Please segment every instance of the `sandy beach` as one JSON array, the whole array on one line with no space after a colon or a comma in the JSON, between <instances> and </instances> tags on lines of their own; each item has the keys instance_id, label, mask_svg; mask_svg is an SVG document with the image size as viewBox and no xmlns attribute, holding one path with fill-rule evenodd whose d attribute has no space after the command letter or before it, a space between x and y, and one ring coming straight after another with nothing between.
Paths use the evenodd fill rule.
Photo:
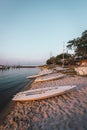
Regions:
<instances>
[{"instance_id":1,"label":"sandy beach","mask_svg":"<svg viewBox=\"0 0 87 130\"><path fill-rule=\"evenodd\" d=\"M60 79L53 80L49 81L35 83L34 81L29 88L31 89L48 87L67 85L77 85L77 88L76 88L72 91L59 96L54 97L42 100L25 102L16 102L13 108L9 114L7 116L3 123L0 127L0 130L87 130L87 88L87 77L83 77L75 75L66 75L66 76Z\"/></svg>"}]
</instances>

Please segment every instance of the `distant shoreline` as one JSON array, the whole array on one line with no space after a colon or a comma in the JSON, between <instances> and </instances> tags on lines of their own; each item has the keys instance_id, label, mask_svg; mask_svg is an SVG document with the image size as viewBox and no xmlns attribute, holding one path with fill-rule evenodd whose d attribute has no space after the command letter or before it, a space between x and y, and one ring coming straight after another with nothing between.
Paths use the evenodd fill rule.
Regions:
<instances>
[{"instance_id":1,"label":"distant shoreline","mask_svg":"<svg viewBox=\"0 0 87 130\"><path fill-rule=\"evenodd\" d=\"M41 66L19 66L21 65L17 66L16 65L12 66L6 66L4 65L0 67L0 70L4 70L12 68L16 69L14 68L39 68Z\"/></svg>"},{"instance_id":2,"label":"distant shoreline","mask_svg":"<svg viewBox=\"0 0 87 130\"><path fill-rule=\"evenodd\" d=\"M37 68L39 66L16 66L16 68Z\"/></svg>"}]
</instances>

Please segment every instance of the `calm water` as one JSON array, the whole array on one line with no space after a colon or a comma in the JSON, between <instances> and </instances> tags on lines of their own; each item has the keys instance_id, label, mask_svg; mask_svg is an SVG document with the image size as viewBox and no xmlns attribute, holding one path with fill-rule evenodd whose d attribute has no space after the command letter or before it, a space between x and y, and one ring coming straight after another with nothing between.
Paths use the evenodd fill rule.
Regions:
<instances>
[{"instance_id":1,"label":"calm water","mask_svg":"<svg viewBox=\"0 0 87 130\"><path fill-rule=\"evenodd\" d=\"M30 75L36 74L41 70L38 68L23 68L19 69L14 69L2 70L4 71L0 70L0 111L6 106L13 96L15 94L23 88L30 82L31 82L31 80L26 78L26 77Z\"/></svg>"}]
</instances>

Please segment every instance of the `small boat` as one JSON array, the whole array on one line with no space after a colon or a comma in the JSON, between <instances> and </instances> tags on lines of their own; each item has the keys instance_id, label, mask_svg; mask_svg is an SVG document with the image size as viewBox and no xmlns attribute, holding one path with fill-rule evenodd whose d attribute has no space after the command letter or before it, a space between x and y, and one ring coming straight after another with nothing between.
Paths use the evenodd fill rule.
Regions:
<instances>
[{"instance_id":1,"label":"small boat","mask_svg":"<svg viewBox=\"0 0 87 130\"><path fill-rule=\"evenodd\" d=\"M51 75L38 78L36 78L34 82L36 83L37 82L41 82L53 80L62 78L66 75L64 74L61 74L57 75Z\"/></svg>"},{"instance_id":2,"label":"small boat","mask_svg":"<svg viewBox=\"0 0 87 130\"><path fill-rule=\"evenodd\" d=\"M40 71L39 74L26 77L26 78L30 79L29 78L31 79L32 78L37 78L38 77L47 75L53 73L53 70L51 70L45 69L47 70Z\"/></svg>"},{"instance_id":3,"label":"small boat","mask_svg":"<svg viewBox=\"0 0 87 130\"><path fill-rule=\"evenodd\" d=\"M81 75L82 76L87 75L87 67L78 67L76 68L75 69L75 70L77 74L77 75Z\"/></svg>"},{"instance_id":4,"label":"small boat","mask_svg":"<svg viewBox=\"0 0 87 130\"><path fill-rule=\"evenodd\" d=\"M69 69L69 68L57 67L54 69L57 71L64 71Z\"/></svg>"},{"instance_id":5,"label":"small boat","mask_svg":"<svg viewBox=\"0 0 87 130\"><path fill-rule=\"evenodd\" d=\"M37 100L44 99L56 96L60 95L71 90L77 86L75 85L71 85L69 86L61 86L49 87L37 89L26 91L17 93L13 98L12 100L15 101L28 101Z\"/></svg>"}]
</instances>

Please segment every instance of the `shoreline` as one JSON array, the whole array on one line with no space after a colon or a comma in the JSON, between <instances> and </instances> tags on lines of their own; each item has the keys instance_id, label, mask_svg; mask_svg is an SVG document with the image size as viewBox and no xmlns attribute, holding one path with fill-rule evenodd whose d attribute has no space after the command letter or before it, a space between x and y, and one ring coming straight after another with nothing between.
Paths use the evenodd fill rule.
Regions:
<instances>
[{"instance_id":1,"label":"shoreline","mask_svg":"<svg viewBox=\"0 0 87 130\"><path fill-rule=\"evenodd\" d=\"M14 107L16 103L17 102L12 101L12 98L10 102L8 103L10 104L7 104L5 108L1 111L0 116L0 125L2 125L5 119L14 108ZM25 91L31 88L31 84L35 81L34 80L33 78L25 87L24 85L24 89L23 87L19 92Z\"/></svg>"},{"instance_id":2,"label":"shoreline","mask_svg":"<svg viewBox=\"0 0 87 130\"><path fill-rule=\"evenodd\" d=\"M35 101L33 101L27 102L29 101L23 102L15 102L14 106L9 114L8 116L7 114L7 118L3 123L0 128L3 130L7 129L8 130L15 129L19 130L21 129L28 130L26 129L33 130L49 130L47 129L54 130L52 129L58 130L56 129L62 130L60 129L64 130L66 129L71 130L75 129L79 130L79 129L83 130L87 129L86 121L87 119L87 95L86 97L87 91L87 77L83 77L74 75L73 76L67 75L67 76L61 79L48 81L44 82L34 83L34 79L33 81L30 85L29 87L27 84L26 90L30 89L30 90L38 88L51 87L58 85L62 86L63 85L76 84L77 86L77 88L72 91L59 96L52 97L47 99ZM23 92L25 90L24 88Z\"/></svg>"}]
</instances>

